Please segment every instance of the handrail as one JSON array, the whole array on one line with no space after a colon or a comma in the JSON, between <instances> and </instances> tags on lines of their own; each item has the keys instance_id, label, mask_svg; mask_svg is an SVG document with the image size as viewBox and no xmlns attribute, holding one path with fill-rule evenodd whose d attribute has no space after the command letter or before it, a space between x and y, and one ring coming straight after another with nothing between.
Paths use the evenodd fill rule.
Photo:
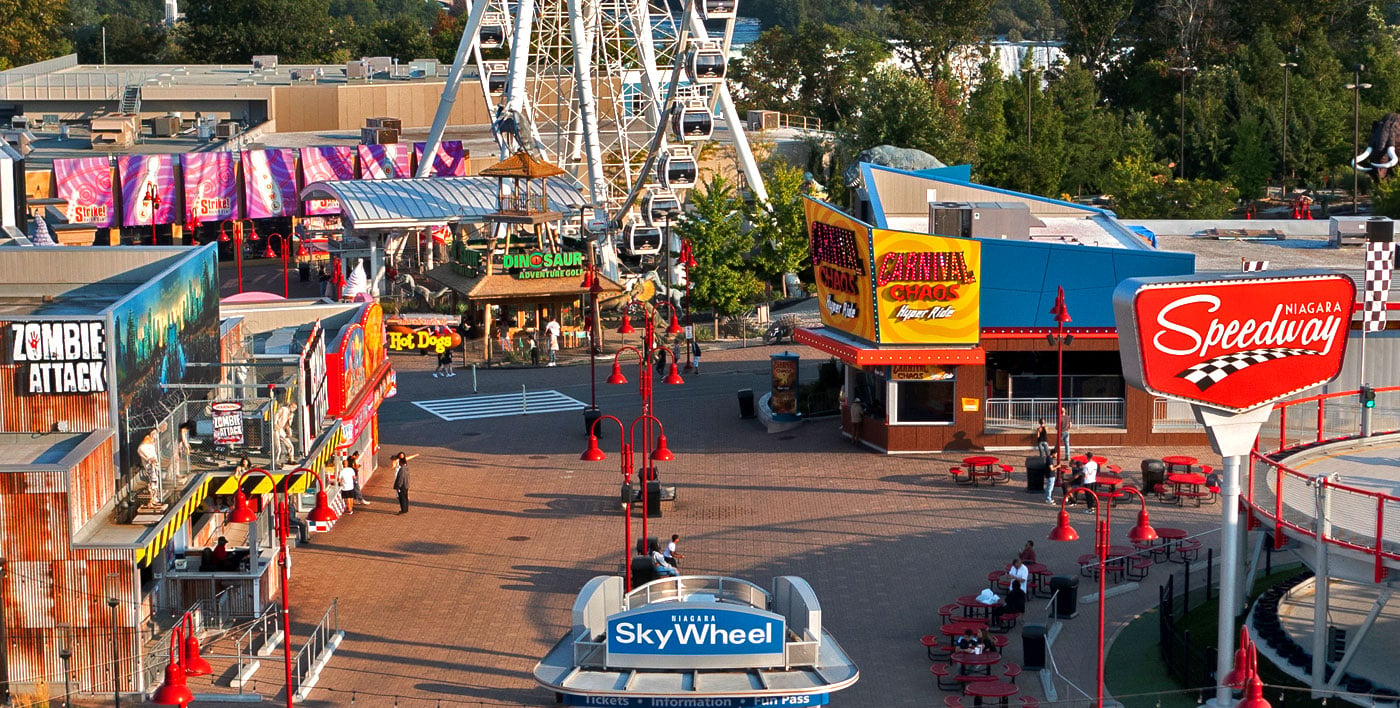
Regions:
<instances>
[{"instance_id":1,"label":"handrail","mask_svg":"<svg viewBox=\"0 0 1400 708\"><path fill-rule=\"evenodd\" d=\"M338 598L333 598L331 603L308 637L306 643L297 653L294 659L293 683L292 692L300 698L304 698L302 687L308 676L316 671L316 664L339 630L338 615Z\"/></svg>"},{"instance_id":2,"label":"handrail","mask_svg":"<svg viewBox=\"0 0 1400 708\"><path fill-rule=\"evenodd\" d=\"M1387 550L1386 509L1387 504L1400 505L1400 496L1385 493L1306 474L1290 467L1277 459L1281 456L1323 443L1362 439L1360 428L1328 431L1326 427L1326 403L1335 399L1359 396L1359 391L1354 390L1321 394L1275 404L1278 415L1278 447L1271 452L1262 453L1257 449L1250 453L1243 499L1258 517L1273 524L1275 548L1282 548L1286 529L1305 537L1316 538L1318 534L1316 515L1305 512L1289 518L1285 495L1308 504L1319 488L1328 495L1331 503L1349 505L1353 512L1345 522L1332 524L1322 539L1325 543L1374 556L1374 582L1382 582L1387 575L1386 561L1400 561L1400 535L1393 534L1389 544L1394 550ZM1303 442L1288 444L1289 409L1308 404L1316 405L1315 433ZM1374 525L1355 523L1365 518L1358 515L1362 509L1374 506ZM1376 387L1376 393L1400 392L1400 386ZM1272 474L1263 470L1256 476L1256 463L1272 469Z\"/></svg>"}]
</instances>

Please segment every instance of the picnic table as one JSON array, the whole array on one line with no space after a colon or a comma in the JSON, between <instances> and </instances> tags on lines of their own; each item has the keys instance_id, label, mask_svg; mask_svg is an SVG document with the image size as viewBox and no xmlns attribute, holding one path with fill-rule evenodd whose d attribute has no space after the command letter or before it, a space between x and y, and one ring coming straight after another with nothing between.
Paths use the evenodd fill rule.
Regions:
<instances>
[{"instance_id":1,"label":"picnic table","mask_svg":"<svg viewBox=\"0 0 1400 708\"><path fill-rule=\"evenodd\" d=\"M1167 480L1172 486L1172 496L1178 505L1182 504L1185 498L1194 498L1198 507L1203 497L1209 495L1201 489L1206 483L1205 475L1197 473L1173 473L1167 475Z\"/></svg>"},{"instance_id":2,"label":"picnic table","mask_svg":"<svg viewBox=\"0 0 1400 708\"><path fill-rule=\"evenodd\" d=\"M1189 473L1192 467L1199 462L1198 458L1187 455L1173 455L1163 457L1162 461L1166 467L1165 471L1169 474L1178 471L1185 473Z\"/></svg>"},{"instance_id":3,"label":"picnic table","mask_svg":"<svg viewBox=\"0 0 1400 708\"><path fill-rule=\"evenodd\" d=\"M974 696L974 705L981 705L981 698L1000 698L1001 705L1007 705L1009 697L1019 694L1019 688L1013 684L1003 681L983 681L969 684L965 690L965 695Z\"/></svg>"},{"instance_id":4,"label":"picnic table","mask_svg":"<svg viewBox=\"0 0 1400 708\"><path fill-rule=\"evenodd\" d=\"M952 654L950 658L952 663L959 665L961 674L966 674L979 669L990 675L991 667L1001 662L1001 654L997 652L988 652L976 653L959 651Z\"/></svg>"},{"instance_id":5,"label":"picnic table","mask_svg":"<svg viewBox=\"0 0 1400 708\"><path fill-rule=\"evenodd\" d=\"M1003 473L996 467L1000 461L998 457L986 455L970 456L963 459L963 464L967 467L969 476L973 479L975 484L981 479L987 479L993 486L1001 478Z\"/></svg>"},{"instance_id":6,"label":"picnic table","mask_svg":"<svg viewBox=\"0 0 1400 708\"><path fill-rule=\"evenodd\" d=\"M965 595L956 599L957 604L962 607L965 617L990 617L991 608L1003 605L1005 600L1000 599L994 604L986 604L981 602L977 599L979 595Z\"/></svg>"}]
</instances>

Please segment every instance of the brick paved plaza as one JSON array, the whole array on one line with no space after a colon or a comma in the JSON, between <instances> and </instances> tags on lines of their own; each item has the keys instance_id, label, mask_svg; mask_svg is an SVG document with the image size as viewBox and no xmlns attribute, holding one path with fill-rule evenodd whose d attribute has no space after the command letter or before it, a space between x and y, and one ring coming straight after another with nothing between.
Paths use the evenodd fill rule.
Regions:
<instances>
[{"instance_id":1,"label":"brick paved plaza","mask_svg":"<svg viewBox=\"0 0 1400 708\"><path fill-rule=\"evenodd\" d=\"M451 379L431 378L428 358L395 357L399 394L381 408L381 468L366 490L372 503L296 552L291 597L296 619L294 647L335 596L347 635L305 705L553 705L553 695L533 685L532 666L568 629L570 603L589 577L618 571L624 548L615 429L602 440L607 462L584 463L581 414L577 411L442 422L411 402L472 394L469 370ZM936 630L938 606L985 586L986 572L1004 566L1029 538L1056 574L1076 575L1075 557L1093 550L1092 516L1073 515L1080 542L1045 541L1058 511L1024 489L1023 450L996 452L1017 466L1015 482L990 488L954 487L946 469L964 454L884 456L857 449L839 435L835 419L813 421L793 432L768 436L757 421L739 419L735 390L766 391L768 358L774 347L706 351L704 373L679 388L657 384L657 408L677 461L661 466L663 481L679 485L679 505L651 523L651 536L681 533L685 572L738 576L768 587L775 575L796 574L810 581L824 607L826 625L861 667L861 681L832 697L832 704L851 706L941 706L919 636ZM547 369L479 371L480 394L552 389L586 402L590 399L587 365ZM1067 621L1052 650L1064 676L1093 694L1094 606L1081 601L1079 618ZM1203 533L1219 527L1219 505L1181 508L1148 501L1154 524ZM1152 606L1170 563L1130 593L1109 597L1108 615L1116 625ZM400 450L415 452L412 512L397 516L387 458ZM629 421L637 414L636 363L628 367L629 386L607 386L600 367L597 398L602 409ZM1210 450L1102 449L1135 483L1140 458L1184 451L1218 465ZM270 695L280 689L277 666L263 668L254 689ZM1116 516L1115 543L1124 543L1133 511L1125 506ZM1017 680L1024 694L1042 697L1039 678L1031 671ZM1006 660L1021 662L1020 627L1011 632ZM804 357L804 378L823 357L797 346ZM1044 622L1044 600L1032 600L1028 619ZM1057 679L1061 701L1078 695ZM1218 547L1217 534L1205 536L1206 547ZM1095 592L1087 577L1080 594Z\"/></svg>"}]
</instances>

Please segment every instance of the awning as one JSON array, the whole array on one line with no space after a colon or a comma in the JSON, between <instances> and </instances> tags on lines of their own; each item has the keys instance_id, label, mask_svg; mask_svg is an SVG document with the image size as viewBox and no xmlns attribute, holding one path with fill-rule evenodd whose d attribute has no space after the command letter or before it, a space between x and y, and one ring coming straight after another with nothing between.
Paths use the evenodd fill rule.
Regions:
<instances>
[{"instance_id":1,"label":"awning","mask_svg":"<svg viewBox=\"0 0 1400 708\"><path fill-rule=\"evenodd\" d=\"M348 226L359 229L407 228L458 223L481 223L486 215L496 213L499 207L498 183L493 177L465 177L327 181L311 183L302 189L300 197L303 201L315 199L335 199L340 205L342 217ZM587 201L571 176L544 179L549 210L565 213L576 210Z\"/></svg>"},{"instance_id":2,"label":"awning","mask_svg":"<svg viewBox=\"0 0 1400 708\"><path fill-rule=\"evenodd\" d=\"M873 347L848 339L841 333L823 327L814 329L797 328L793 336L796 341L832 355L847 363L862 366L917 364L972 365L985 363L985 352L981 347L965 348L937 347Z\"/></svg>"},{"instance_id":3,"label":"awning","mask_svg":"<svg viewBox=\"0 0 1400 708\"><path fill-rule=\"evenodd\" d=\"M177 506L169 512L139 540L134 556L138 566L147 566L159 554L195 511L200 510L209 495L232 494L237 490L233 475L228 473L207 473L197 485L188 491ZM335 453L341 437L340 424L334 424L315 441L305 466L311 470L322 470ZM245 493L258 494L270 492L295 470L272 471L271 478L260 474L246 480ZM313 474L304 472L292 479L291 493L304 493L310 488Z\"/></svg>"}]
</instances>

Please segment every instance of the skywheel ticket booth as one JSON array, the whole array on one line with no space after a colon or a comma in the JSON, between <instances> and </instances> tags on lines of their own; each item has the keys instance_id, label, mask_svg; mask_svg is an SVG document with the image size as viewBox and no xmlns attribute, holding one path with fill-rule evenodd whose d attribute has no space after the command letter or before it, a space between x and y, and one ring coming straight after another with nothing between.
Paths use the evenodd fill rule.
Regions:
<instances>
[{"instance_id":1,"label":"skywheel ticket booth","mask_svg":"<svg viewBox=\"0 0 1400 708\"><path fill-rule=\"evenodd\" d=\"M858 668L822 624L821 607L809 583L797 576L774 577L770 591L742 579L716 576L686 576L659 579L626 593L621 576L598 576L586 583L572 607L572 628L533 669L537 684L554 692L561 703L582 706L703 706L714 708L749 706L826 706L830 693L852 686L859 677Z\"/></svg>"}]
</instances>

